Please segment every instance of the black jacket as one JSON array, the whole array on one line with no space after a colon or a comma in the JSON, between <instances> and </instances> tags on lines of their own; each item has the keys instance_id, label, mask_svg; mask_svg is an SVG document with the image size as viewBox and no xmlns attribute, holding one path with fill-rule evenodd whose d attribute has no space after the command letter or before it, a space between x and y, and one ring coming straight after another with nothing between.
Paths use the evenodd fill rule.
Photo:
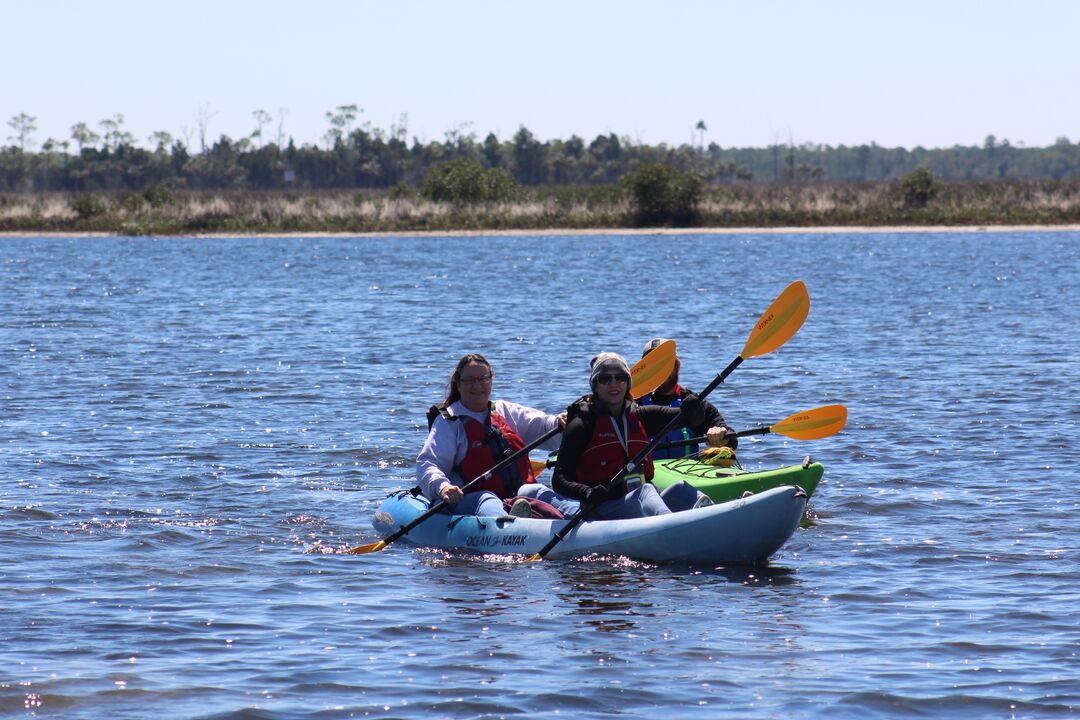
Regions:
<instances>
[{"instance_id":1,"label":"black jacket","mask_svg":"<svg viewBox=\"0 0 1080 720\"><path fill-rule=\"evenodd\" d=\"M553 489L559 494L572 499L585 500L592 486L579 481L577 474L577 467L584 450L591 439L597 418L609 414L588 395L567 407L568 417L563 434L552 482ZM682 412L686 427L697 427L702 421L702 405L700 401L688 403L684 400L683 408L676 408L660 405L639 406L632 401L628 409L638 415L646 432L651 436L660 433L671 420ZM606 483L614 478L600 478L601 482ZM619 496L618 487L611 496Z\"/></svg>"}]
</instances>

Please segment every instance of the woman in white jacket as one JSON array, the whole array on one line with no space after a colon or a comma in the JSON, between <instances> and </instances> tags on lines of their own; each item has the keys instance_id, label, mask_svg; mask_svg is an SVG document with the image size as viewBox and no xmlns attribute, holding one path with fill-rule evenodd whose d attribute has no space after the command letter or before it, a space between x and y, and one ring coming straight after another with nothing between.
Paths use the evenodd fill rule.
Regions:
<instances>
[{"instance_id":1,"label":"woman in white jacket","mask_svg":"<svg viewBox=\"0 0 1080 720\"><path fill-rule=\"evenodd\" d=\"M527 454L465 493L462 487L485 473L506 457L555 429L565 426L565 415L550 415L539 410L503 400L491 401L494 372L489 362L481 354L469 354L460 359L449 381L446 401L428 410L429 434L417 458L416 477L423 492L430 501L444 500L451 514L504 515L502 499L517 496L521 485L536 482ZM558 449L559 439L557 434L539 447L550 450Z\"/></svg>"}]
</instances>

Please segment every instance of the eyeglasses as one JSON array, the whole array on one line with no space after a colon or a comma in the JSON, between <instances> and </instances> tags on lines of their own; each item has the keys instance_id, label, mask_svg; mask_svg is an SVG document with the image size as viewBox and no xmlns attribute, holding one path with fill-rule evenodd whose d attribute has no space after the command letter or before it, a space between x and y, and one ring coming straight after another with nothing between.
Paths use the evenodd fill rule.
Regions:
<instances>
[{"instance_id":1,"label":"eyeglasses","mask_svg":"<svg viewBox=\"0 0 1080 720\"><path fill-rule=\"evenodd\" d=\"M598 375L597 380L599 384L606 385L613 381L621 383L629 383L630 377L625 374L605 374Z\"/></svg>"},{"instance_id":2,"label":"eyeglasses","mask_svg":"<svg viewBox=\"0 0 1080 720\"><path fill-rule=\"evenodd\" d=\"M472 385L476 386L485 384L491 381L493 376L491 373L479 376L471 377L459 377L459 383L467 385Z\"/></svg>"}]
</instances>

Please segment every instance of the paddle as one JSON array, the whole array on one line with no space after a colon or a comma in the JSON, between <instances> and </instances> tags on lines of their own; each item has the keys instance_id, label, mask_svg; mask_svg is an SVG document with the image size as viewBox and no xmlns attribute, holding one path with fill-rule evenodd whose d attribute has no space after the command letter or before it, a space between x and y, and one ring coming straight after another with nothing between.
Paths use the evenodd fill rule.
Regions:
<instances>
[{"instance_id":1,"label":"paddle","mask_svg":"<svg viewBox=\"0 0 1080 720\"><path fill-rule=\"evenodd\" d=\"M780 434L798 440L811 440L822 439L837 434L846 425L847 409L844 405L828 405L796 413L771 426L749 429L731 433L732 436L741 437L771 433ZM680 440L665 442L658 445L654 449L666 449L704 443L708 440L707 436L700 436ZM531 461L533 471L536 476L549 467L554 466L555 460Z\"/></svg>"},{"instance_id":2,"label":"paddle","mask_svg":"<svg viewBox=\"0 0 1080 720\"><path fill-rule=\"evenodd\" d=\"M657 348L631 368L632 385L635 398L649 394L661 385L670 375L674 368L676 359L676 350L674 341L668 341ZM379 551L406 534L422 522L447 506L446 500L439 500L423 513L385 538L376 542L351 548L347 552L351 554L365 554ZM460 490L465 493L560 432L562 428L556 427L538 439L508 456L484 473L465 484Z\"/></svg>"},{"instance_id":3,"label":"paddle","mask_svg":"<svg viewBox=\"0 0 1080 720\"><path fill-rule=\"evenodd\" d=\"M446 500L440 500L432 505L429 509L385 538L376 542L351 548L347 552L351 554L365 554L381 550L402 536L447 505ZM465 484L461 489L464 493L517 460L517 459L561 432L561 427L555 427L536 440L508 456L484 473Z\"/></svg>"},{"instance_id":4,"label":"paddle","mask_svg":"<svg viewBox=\"0 0 1080 720\"><path fill-rule=\"evenodd\" d=\"M842 405L829 405L796 413L773 425L740 431L732 434L737 437L766 434L771 432L799 440L817 440L837 434L846 425L847 409ZM662 449L702 443L707 440L706 435L677 441L661 443L656 449Z\"/></svg>"},{"instance_id":5,"label":"paddle","mask_svg":"<svg viewBox=\"0 0 1080 720\"><path fill-rule=\"evenodd\" d=\"M662 385L670 376L674 368L677 357L676 350L676 343L672 340L668 340L651 351L631 368L631 393L634 399L639 399L651 393Z\"/></svg>"},{"instance_id":6,"label":"paddle","mask_svg":"<svg viewBox=\"0 0 1080 720\"><path fill-rule=\"evenodd\" d=\"M809 296L804 283L799 279L790 284L773 302L760 318L751 333L741 353L697 396L703 400L736 368L746 359L766 354L778 348L794 335L802 325L809 312ZM683 413L680 407L680 412L631 460L613 476L607 485L614 485L624 474L633 472L672 429L678 425ZM585 501L581 507L540 551L527 558L526 562L541 560L572 530L585 518L593 508Z\"/></svg>"}]
</instances>

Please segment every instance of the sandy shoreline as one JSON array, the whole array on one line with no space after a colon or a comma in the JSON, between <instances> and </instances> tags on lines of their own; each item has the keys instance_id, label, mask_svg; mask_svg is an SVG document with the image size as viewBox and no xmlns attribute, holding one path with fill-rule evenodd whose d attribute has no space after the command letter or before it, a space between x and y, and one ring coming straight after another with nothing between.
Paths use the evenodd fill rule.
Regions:
<instances>
[{"instance_id":1,"label":"sandy shoreline","mask_svg":"<svg viewBox=\"0 0 1080 720\"><path fill-rule=\"evenodd\" d=\"M951 233L983 232L987 233L1080 231L1080 225L1027 225L1001 226L988 225L984 226L834 226L810 227L674 228L535 229L521 230L479 230L344 232L322 232L196 233L181 235L156 235L151 237L162 239L173 237L213 238L276 237L390 237L411 236L434 237L521 236L542 236L579 235L585 236L624 235L640 236L663 235L819 234L846 234ZM70 232L0 231L0 237L123 237L117 233L99 232Z\"/></svg>"}]
</instances>

